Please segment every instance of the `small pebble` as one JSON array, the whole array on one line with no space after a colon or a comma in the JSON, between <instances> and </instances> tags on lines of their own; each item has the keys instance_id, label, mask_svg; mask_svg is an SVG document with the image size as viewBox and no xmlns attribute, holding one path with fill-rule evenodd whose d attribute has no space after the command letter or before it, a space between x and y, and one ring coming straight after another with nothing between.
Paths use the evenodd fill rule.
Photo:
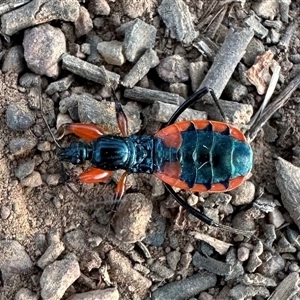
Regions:
<instances>
[{"instance_id":1,"label":"small pebble","mask_svg":"<svg viewBox=\"0 0 300 300\"><path fill-rule=\"evenodd\" d=\"M242 262L247 260L249 257L250 253L250 249L246 247L242 247L238 248L238 253L237 251L238 259L238 260Z\"/></svg>"},{"instance_id":2,"label":"small pebble","mask_svg":"<svg viewBox=\"0 0 300 300\"><path fill-rule=\"evenodd\" d=\"M43 184L43 182L40 173L36 171L33 171L30 175L26 177L22 180L21 181L21 185L24 186L30 187L32 188L37 187Z\"/></svg>"},{"instance_id":3,"label":"small pebble","mask_svg":"<svg viewBox=\"0 0 300 300\"><path fill-rule=\"evenodd\" d=\"M1 209L0 213L2 221L3 220L4 220L8 219L9 215L10 217L11 211L7 206L2 206Z\"/></svg>"},{"instance_id":4,"label":"small pebble","mask_svg":"<svg viewBox=\"0 0 300 300\"><path fill-rule=\"evenodd\" d=\"M161 60L160 61L159 65L156 69L159 76L165 81L171 83L181 82L185 82L189 80L189 66L188 61L184 58L178 55L172 55L174 56L169 56Z\"/></svg>"},{"instance_id":5,"label":"small pebble","mask_svg":"<svg viewBox=\"0 0 300 300\"><path fill-rule=\"evenodd\" d=\"M88 8L89 12L95 15L99 15L108 16L110 13L110 7L106 0L90 0L88 6Z\"/></svg>"}]
</instances>

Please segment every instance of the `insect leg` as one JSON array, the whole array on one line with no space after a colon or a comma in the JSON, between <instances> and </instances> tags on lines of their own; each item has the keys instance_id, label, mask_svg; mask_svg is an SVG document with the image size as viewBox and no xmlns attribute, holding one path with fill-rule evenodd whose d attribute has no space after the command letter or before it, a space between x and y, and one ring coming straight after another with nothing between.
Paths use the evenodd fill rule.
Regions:
<instances>
[{"instance_id":1,"label":"insect leg","mask_svg":"<svg viewBox=\"0 0 300 300\"><path fill-rule=\"evenodd\" d=\"M115 89L111 88L113 96L115 103L115 107L116 115L118 126L121 132L122 136L128 136L128 121L125 113L120 102L120 101L116 95L114 90Z\"/></svg>"},{"instance_id":2,"label":"insect leg","mask_svg":"<svg viewBox=\"0 0 300 300\"><path fill-rule=\"evenodd\" d=\"M219 228L223 230L237 234L241 234L245 236L250 238L255 233L251 231L246 231L233 228L232 227L216 223L210 218L200 211L191 206L182 198L175 192L171 186L165 183L164 183L167 189L177 202L187 211L200 220L209 225L212 226Z\"/></svg>"},{"instance_id":3,"label":"insect leg","mask_svg":"<svg viewBox=\"0 0 300 300\"><path fill-rule=\"evenodd\" d=\"M213 90L207 87L204 87L193 94L184 102L183 102L173 114L166 125L167 126L168 126L174 123L179 116L189 107L199 100L205 95L209 93L210 93L221 115L224 120L226 119L225 116L224 112L220 105L219 101L216 96Z\"/></svg>"},{"instance_id":4,"label":"insect leg","mask_svg":"<svg viewBox=\"0 0 300 300\"><path fill-rule=\"evenodd\" d=\"M84 183L95 183L104 182L111 177L112 173L112 171L103 170L98 168L93 168L89 170L80 174L79 177L80 181Z\"/></svg>"},{"instance_id":5,"label":"insect leg","mask_svg":"<svg viewBox=\"0 0 300 300\"><path fill-rule=\"evenodd\" d=\"M102 136L104 135L104 131L100 128L97 126L93 124L92 124L72 123L70 123L62 125L59 130L61 129L61 128L70 132L76 135L77 136L82 138L90 142L97 138Z\"/></svg>"},{"instance_id":6,"label":"insect leg","mask_svg":"<svg viewBox=\"0 0 300 300\"><path fill-rule=\"evenodd\" d=\"M126 184L127 176L130 175L126 172L124 172L121 177L117 185L115 193L114 202L113 210L115 211L121 198L123 197L126 189Z\"/></svg>"}]
</instances>

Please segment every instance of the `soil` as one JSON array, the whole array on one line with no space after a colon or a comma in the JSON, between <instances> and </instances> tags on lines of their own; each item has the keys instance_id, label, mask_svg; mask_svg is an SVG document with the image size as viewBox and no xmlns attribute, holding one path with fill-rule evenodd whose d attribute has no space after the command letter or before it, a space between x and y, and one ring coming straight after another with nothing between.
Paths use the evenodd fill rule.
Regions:
<instances>
[{"instance_id":1,"label":"soil","mask_svg":"<svg viewBox=\"0 0 300 300\"><path fill-rule=\"evenodd\" d=\"M7 127L6 110L9 104L28 100L28 91L18 85L18 75L13 73L0 74L0 206L8 208L11 215L6 219L0 219L1 240L17 240L24 246L32 261L36 262L45 251L37 241L41 235L48 236L51 231L58 231L61 236L75 229L81 229L89 237L93 236L92 225L97 226L99 219L99 215L110 210L116 184L114 180L104 184L81 184L76 176L91 166L75 166L60 162L56 154L57 149L50 135L39 110L32 111L35 116L35 124L27 131L13 131ZM252 144L254 155L254 166L250 180L255 184L257 193L262 187L280 201L280 195L275 182L275 164L276 156L280 156L300 166L298 158L292 149L298 145L300 139L298 115L299 107L299 92L294 92L293 97L287 105L274 115L270 123L279 136L273 142L267 142L262 131ZM194 229L195 223L185 219L182 224L179 220L185 216L176 206L169 211L171 218L167 219L166 239L161 247L149 247L153 260L165 255L166 249L170 249L168 234L175 234L179 240L178 248L183 249L187 243L197 244L192 236L186 236L187 232ZM34 291L39 291L39 280L33 281L34 276L39 279L41 271L37 266L29 277L17 277L10 281L10 287L2 290L0 299L13 299L17 291L22 287L27 287ZM15 177L15 172L20 163L31 160L35 160L35 170L41 174L43 184L37 187L26 187ZM12 155L9 146L10 141L17 137L24 137L37 140L38 144L47 141L52 145L50 151L40 151L37 146L32 150L21 155ZM153 198L148 176L133 175L135 184L126 192L140 192L147 198L153 200L154 210L158 212L161 203L167 196L157 199ZM202 225L198 229L227 242L235 243L234 236ZM44 95L43 104L43 112L54 110L57 116L57 104ZM122 299L134 299L128 290L128 286L125 282L119 289ZM122 7L116 2L109 2L112 10L125 20L129 18L122 14ZM157 6L147 2L148 12L145 17L145 21L155 15ZM77 283L66 293L65 297L75 291L78 293L89 290ZM49 175L57 174L62 182L54 185L47 184ZM113 247L109 242L105 241L101 252L104 256ZM96 94L99 87L90 82L86 89ZM68 136L61 142L65 145L76 138ZM199 1L187 1L192 8ZM164 37L162 33L157 38L162 41ZM289 82L289 73L285 78L285 82ZM209 1L203 1L206 8ZM255 102L256 110L260 103ZM65 176L70 178L64 183ZM255 90L250 92L255 96ZM126 73L126 68L121 71ZM279 208L284 213L285 209Z\"/></svg>"}]
</instances>

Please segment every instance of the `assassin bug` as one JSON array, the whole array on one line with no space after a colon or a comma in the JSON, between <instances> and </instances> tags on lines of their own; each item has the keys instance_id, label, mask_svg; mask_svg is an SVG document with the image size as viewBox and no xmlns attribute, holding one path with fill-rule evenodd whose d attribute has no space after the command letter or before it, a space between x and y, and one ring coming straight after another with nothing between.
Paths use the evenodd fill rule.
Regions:
<instances>
[{"instance_id":1,"label":"assassin bug","mask_svg":"<svg viewBox=\"0 0 300 300\"><path fill-rule=\"evenodd\" d=\"M147 135L135 135L128 136L127 119L120 103L113 90L115 102L117 120L122 136L106 135L98 126L91 124L65 124L64 129L84 139L90 143L74 142L69 146L58 150L58 155L61 160L75 164L80 164L88 160L93 164L94 168L79 175L79 179L85 183L105 182L111 175L113 170L121 169L125 170L116 188L115 201L121 199L125 192L126 177L131 173L146 173L153 174L164 182L168 191L172 194L176 201L192 214L209 225L219 227L233 232L245 234L244 232L216 223L200 211L192 207L177 194L171 186L194 192L208 192L212 193L229 191L241 185L247 175L251 171L253 163L253 155L252 150L243 133L238 129L224 122L204 120L182 121L175 124L176 120L184 110L208 93L212 96L224 119L226 119L212 89L205 87L194 93L176 110L164 128L153 136Z\"/></svg>"}]
</instances>

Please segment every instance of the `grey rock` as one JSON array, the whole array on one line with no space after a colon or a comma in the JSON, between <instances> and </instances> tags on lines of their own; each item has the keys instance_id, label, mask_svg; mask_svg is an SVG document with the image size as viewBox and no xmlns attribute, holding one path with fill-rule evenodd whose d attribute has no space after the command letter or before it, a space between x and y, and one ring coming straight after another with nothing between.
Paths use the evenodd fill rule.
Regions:
<instances>
[{"instance_id":1,"label":"grey rock","mask_svg":"<svg viewBox=\"0 0 300 300\"><path fill-rule=\"evenodd\" d=\"M23 48L23 47L19 45L18 46L14 46L9 49L5 56L2 67L2 71L3 73L12 72L19 74L24 71L25 67Z\"/></svg>"},{"instance_id":2,"label":"grey rock","mask_svg":"<svg viewBox=\"0 0 300 300\"><path fill-rule=\"evenodd\" d=\"M151 281L132 268L130 261L124 256L112 249L108 254L108 262L111 268L110 271L110 275L111 279L119 283L124 282L129 282L131 287L137 291L141 298L146 295L151 285Z\"/></svg>"},{"instance_id":3,"label":"grey rock","mask_svg":"<svg viewBox=\"0 0 300 300\"><path fill-rule=\"evenodd\" d=\"M238 284L231 289L230 294L233 300L242 300L247 299L250 297L252 297L260 295L264 298L268 297L270 294L270 293L266 287L259 287L247 286L243 284Z\"/></svg>"},{"instance_id":4,"label":"grey rock","mask_svg":"<svg viewBox=\"0 0 300 300\"><path fill-rule=\"evenodd\" d=\"M277 285L276 281L274 279L263 276L261 274L257 273L252 273L254 274L245 274L245 276L243 278L242 282L247 285L260 286L267 286L276 287Z\"/></svg>"},{"instance_id":5,"label":"grey rock","mask_svg":"<svg viewBox=\"0 0 300 300\"><path fill-rule=\"evenodd\" d=\"M120 66L124 64L126 60L124 54L123 43L119 41L115 41L102 42L98 43L97 48L97 49L104 59L108 64Z\"/></svg>"},{"instance_id":6,"label":"grey rock","mask_svg":"<svg viewBox=\"0 0 300 300\"><path fill-rule=\"evenodd\" d=\"M39 299L38 294L26 288L21 288L17 293L15 296L14 300L37 300Z\"/></svg>"},{"instance_id":7,"label":"grey rock","mask_svg":"<svg viewBox=\"0 0 300 300\"><path fill-rule=\"evenodd\" d=\"M99 36L95 35L88 35L87 38L86 42L90 44L90 53L86 61L92 64L98 64L103 60L98 50L97 49L98 44L101 42L102 42L102 40Z\"/></svg>"},{"instance_id":8,"label":"grey rock","mask_svg":"<svg viewBox=\"0 0 300 300\"><path fill-rule=\"evenodd\" d=\"M271 29L269 33L269 36L268 36L270 40L271 43L274 44L275 44L279 43L281 36L281 34L274 29Z\"/></svg>"},{"instance_id":9,"label":"grey rock","mask_svg":"<svg viewBox=\"0 0 300 300\"><path fill-rule=\"evenodd\" d=\"M91 13L95 15L101 15L108 16L110 13L110 7L106 0L91 0L88 5L88 9L90 12Z\"/></svg>"},{"instance_id":10,"label":"grey rock","mask_svg":"<svg viewBox=\"0 0 300 300\"><path fill-rule=\"evenodd\" d=\"M261 39L265 38L268 34L268 29L263 26L258 18L255 14L250 15L245 21L245 25L246 24L251 28L253 29L256 36Z\"/></svg>"},{"instance_id":11,"label":"grey rock","mask_svg":"<svg viewBox=\"0 0 300 300\"><path fill-rule=\"evenodd\" d=\"M173 277L175 273L174 270L172 270L168 268L161 263L157 261L150 265L150 270L153 272L157 273L159 276L160 277L165 280L165 279L169 279Z\"/></svg>"},{"instance_id":12,"label":"grey rock","mask_svg":"<svg viewBox=\"0 0 300 300\"><path fill-rule=\"evenodd\" d=\"M50 245L45 252L39 259L37 263L37 264L40 268L44 269L49 265L55 261L64 250L65 248L63 243L61 242L54 242L56 243L51 243Z\"/></svg>"},{"instance_id":13,"label":"grey rock","mask_svg":"<svg viewBox=\"0 0 300 300\"><path fill-rule=\"evenodd\" d=\"M31 150L36 146L38 141L36 139L20 138L13 138L9 143L9 148L11 153L15 155L20 155L30 151Z\"/></svg>"},{"instance_id":14,"label":"grey rock","mask_svg":"<svg viewBox=\"0 0 300 300\"><path fill-rule=\"evenodd\" d=\"M28 109L27 104L26 106L24 102L20 102L16 103L13 103L9 105L6 111L6 114L7 124L10 129L18 131L24 131L28 129L34 124L35 120L34 114Z\"/></svg>"},{"instance_id":15,"label":"grey rock","mask_svg":"<svg viewBox=\"0 0 300 300\"><path fill-rule=\"evenodd\" d=\"M196 62L194 62L190 63L189 67L189 71L191 80L192 90L195 91L196 91L205 77L205 73L206 74L208 70L209 64L208 62L200 61Z\"/></svg>"},{"instance_id":16,"label":"grey rock","mask_svg":"<svg viewBox=\"0 0 300 300\"><path fill-rule=\"evenodd\" d=\"M291 217L300 229L300 208L298 204L299 201L298 196L300 192L300 169L289 162L281 158L277 158L279 159L275 162L276 168L276 183L280 191L283 205L289 213Z\"/></svg>"},{"instance_id":17,"label":"grey rock","mask_svg":"<svg viewBox=\"0 0 300 300\"><path fill-rule=\"evenodd\" d=\"M30 272L33 267L33 264L25 250L23 246L20 245L17 241L11 240L2 240L0 243L0 267L1 271L2 279L4 283L8 280L14 275L25 274L28 272Z\"/></svg>"},{"instance_id":18,"label":"grey rock","mask_svg":"<svg viewBox=\"0 0 300 300\"><path fill-rule=\"evenodd\" d=\"M110 288L98 290L91 291L83 293L81 293L73 295L72 296L67 298L67 300L118 300L120 296L118 291L117 288L113 287L115 288Z\"/></svg>"},{"instance_id":19,"label":"grey rock","mask_svg":"<svg viewBox=\"0 0 300 300\"><path fill-rule=\"evenodd\" d=\"M255 62L256 57L259 55L260 55L265 52L264 44L258 39L256 38L252 38L247 47L245 55L243 57L243 62L248 66L252 66Z\"/></svg>"},{"instance_id":20,"label":"grey rock","mask_svg":"<svg viewBox=\"0 0 300 300\"><path fill-rule=\"evenodd\" d=\"M156 247L160 247L163 244L165 236L166 224L166 219L164 218L160 215L154 212L151 219L148 230L147 230L145 239L142 241L145 243Z\"/></svg>"},{"instance_id":21,"label":"grey rock","mask_svg":"<svg viewBox=\"0 0 300 300\"><path fill-rule=\"evenodd\" d=\"M176 251L172 251L166 255L167 260L168 264L173 271L175 271L177 267L177 265L181 258L181 254L180 252L175 250Z\"/></svg>"},{"instance_id":22,"label":"grey rock","mask_svg":"<svg viewBox=\"0 0 300 300\"><path fill-rule=\"evenodd\" d=\"M74 76L72 75L70 75L57 81L53 82L49 84L45 91L48 95L52 95L58 92L62 92L67 90L73 82L74 80Z\"/></svg>"},{"instance_id":23,"label":"grey rock","mask_svg":"<svg viewBox=\"0 0 300 300\"><path fill-rule=\"evenodd\" d=\"M265 19L274 20L279 11L279 2L281 1L275 0L269 0L267 1L257 2L253 2L251 6L251 7L259 17L261 17Z\"/></svg>"},{"instance_id":24,"label":"grey rock","mask_svg":"<svg viewBox=\"0 0 300 300\"><path fill-rule=\"evenodd\" d=\"M81 36L85 35L93 29L93 23L88 10L85 7L81 6L80 5L79 14L79 15L77 19L74 24L75 28L75 34L77 38L81 37Z\"/></svg>"},{"instance_id":25,"label":"grey rock","mask_svg":"<svg viewBox=\"0 0 300 300\"><path fill-rule=\"evenodd\" d=\"M254 199L255 195L255 186L252 182L248 181L245 181L242 185L230 192L230 196L231 194L232 196L231 204L236 205L236 206L243 205L251 203Z\"/></svg>"},{"instance_id":26,"label":"grey rock","mask_svg":"<svg viewBox=\"0 0 300 300\"><path fill-rule=\"evenodd\" d=\"M79 265L77 261L73 259L62 259L64 260L57 261L47 266L44 270L42 274L40 279L41 291L41 297L44 299L61 299L65 292L73 283L75 281L79 278L80 274L80 270Z\"/></svg>"},{"instance_id":27,"label":"grey rock","mask_svg":"<svg viewBox=\"0 0 300 300\"><path fill-rule=\"evenodd\" d=\"M23 44L24 48L24 57L26 61L28 66L31 70L37 74L44 75L51 77L56 77L59 73L59 69L58 62L62 54L66 52L66 42L65 37L62 31L58 28L56 28L48 24L44 24L31 29L26 30L24 36Z\"/></svg>"},{"instance_id":28,"label":"grey rock","mask_svg":"<svg viewBox=\"0 0 300 300\"><path fill-rule=\"evenodd\" d=\"M259 257L263 252L263 245L261 241L258 241L256 246L254 248L250 255L246 269L247 271L253 273L258 267L262 265L262 261Z\"/></svg>"},{"instance_id":29,"label":"grey rock","mask_svg":"<svg viewBox=\"0 0 300 300\"><path fill-rule=\"evenodd\" d=\"M33 73L24 73L19 79L19 83L22 87L29 88L34 86L38 86L40 81L40 76L37 75Z\"/></svg>"},{"instance_id":30,"label":"grey rock","mask_svg":"<svg viewBox=\"0 0 300 300\"><path fill-rule=\"evenodd\" d=\"M161 60L159 65L156 69L158 73L158 74L163 80L171 83L180 82L185 82L189 80L189 65L188 61L184 58L178 55L172 55L174 56L169 56Z\"/></svg>"},{"instance_id":31,"label":"grey rock","mask_svg":"<svg viewBox=\"0 0 300 300\"><path fill-rule=\"evenodd\" d=\"M2 30L4 34L11 35L23 29L54 20L63 20L67 22L73 22L78 19L79 13L79 9L80 5L77 0L33 0L27 4L17 9L7 13L1 16Z\"/></svg>"},{"instance_id":32,"label":"grey rock","mask_svg":"<svg viewBox=\"0 0 300 300\"><path fill-rule=\"evenodd\" d=\"M46 152L51 150L51 146L50 142L46 141L40 141L37 146L37 148L39 151Z\"/></svg>"},{"instance_id":33,"label":"grey rock","mask_svg":"<svg viewBox=\"0 0 300 300\"><path fill-rule=\"evenodd\" d=\"M299 232L296 231L288 227L286 230L287 237L290 243L298 249L296 250L300 250L300 237Z\"/></svg>"},{"instance_id":34,"label":"grey rock","mask_svg":"<svg viewBox=\"0 0 300 300\"><path fill-rule=\"evenodd\" d=\"M232 267L230 264L221 262L209 257L205 257L200 254L199 252L195 252L194 256L193 257L193 265L198 268L203 268L212 273L219 275L229 275L232 271Z\"/></svg>"},{"instance_id":35,"label":"grey rock","mask_svg":"<svg viewBox=\"0 0 300 300\"><path fill-rule=\"evenodd\" d=\"M26 161L20 164L19 165L15 171L15 176L20 180L24 179L24 178L32 173L34 169L35 165L35 161L33 160L28 160L30 161Z\"/></svg>"},{"instance_id":36,"label":"grey rock","mask_svg":"<svg viewBox=\"0 0 300 300\"><path fill-rule=\"evenodd\" d=\"M172 38L176 38L179 41L188 44L192 43L194 39L198 36L198 32L194 28L193 20L191 14L190 14L188 5L181 0L164 0L158 8L158 12L166 25L166 27L170 30Z\"/></svg>"},{"instance_id":37,"label":"grey rock","mask_svg":"<svg viewBox=\"0 0 300 300\"><path fill-rule=\"evenodd\" d=\"M78 229L75 229L75 230L68 232L64 235L63 240L65 247L70 251L77 253L82 253L87 250L88 244L87 238L87 234L82 230Z\"/></svg>"},{"instance_id":38,"label":"grey rock","mask_svg":"<svg viewBox=\"0 0 300 300\"><path fill-rule=\"evenodd\" d=\"M294 253L298 250L293 246L292 246L288 240L287 240L285 236L282 236L277 243L275 247L278 253Z\"/></svg>"},{"instance_id":39,"label":"grey rock","mask_svg":"<svg viewBox=\"0 0 300 300\"><path fill-rule=\"evenodd\" d=\"M32 188L37 187L43 184L43 182L40 173L36 171L33 171L32 173L23 179L22 178L21 182L20 182L22 186L30 187Z\"/></svg>"},{"instance_id":40,"label":"grey rock","mask_svg":"<svg viewBox=\"0 0 300 300\"><path fill-rule=\"evenodd\" d=\"M46 177L46 181L47 185L51 186L55 186L64 181L62 177L62 174L58 173L53 173L55 174L50 174Z\"/></svg>"},{"instance_id":41,"label":"grey rock","mask_svg":"<svg viewBox=\"0 0 300 300\"><path fill-rule=\"evenodd\" d=\"M154 3L148 0L134 0L136 1L128 0L122 0L122 5L125 15L126 15L130 18L135 19L139 17L143 17L145 14L150 13L148 12L154 8L151 8L153 4Z\"/></svg>"},{"instance_id":42,"label":"grey rock","mask_svg":"<svg viewBox=\"0 0 300 300\"><path fill-rule=\"evenodd\" d=\"M155 45L156 31L155 27L146 23L139 19L136 19L128 24L125 31L124 45L125 53L126 58L131 62L136 62L143 54L147 49L150 49Z\"/></svg>"},{"instance_id":43,"label":"grey rock","mask_svg":"<svg viewBox=\"0 0 300 300\"><path fill-rule=\"evenodd\" d=\"M253 204L254 207L262 211L263 212L267 213L271 212L275 209L276 205L274 199L269 198L265 197L261 197L261 198L256 199Z\"/></svg>"},{"instance_id":44,"label":"grey rock","mask_svg":"<svg viewBox=\"0 0 300 300\"><path fill-rule=\"evenodd\" d=\"M117 123L115 112L115 105L113 102L103 101L100 102L95 100L89 96L81 95L81 99L78 101L78 113L81 123L91 123L98 124L105 132L114 133L118 133L119 129ZM135 108L133 111L128 104L122 108L127 116L128 122L128 126L129 134L137 133L140 129L141 123L139 111ZM127 105L129 106L127 110Z\"/></svg>"},{"instance_id":45,"label":"grey rock","mask_svg":"<svg viewBox=\"0 0 300 300\"><path fill-rule=\"evenodd\" d=\"M165 194L165 187L162 181L156 177L151 175L150 184L152 187L151 194L152 192L152 197L157 198L155 199L159 198Z\"/></svg>"},{"instance_id":46,"label":"grey rock","mask_svg":"<svg viewBox=\"0 0 300 300\"><path fill-rule=\"evenodd\" d=\"M151 300L181 300L188 299L198 294L203 291L215 286L217 279L216 275L204 271L200 271L200 272L185 279L166 284L162 287L160 287L155 291L153 292Z\"/></svg>"},{"instance_id":47,"label":"grey rock","mask_svg":"<svg viewBox=\"0 0 300 300\"><path fill-rule=\"evenodd\" d=\"M188 266L189 268L191 261L192 263L192 255L189 253L186 253L182 254L180 262L180 264L184 269L188 269Z\"/></svg>"},{"instance_id":48,"label":"grey rock","mask_svg":"<svg viewBox=\"0 0 300 300\"><path fill-rule=\"evenodd\" d=\"M244 247L242 246L238 248L237 254L238 260L242 262L248 260L250 252L250 249L248 247Z\"/></svg>"},{"instance_id":49,"label":"grey rock","mask_svg":"<svg viewBox=\"0 0 300 300\"><path fill-rule=\"evenodd\" d=\"M130 73L126 74L122 83L125 87L127 87L131 88L139 81L145 76L146 76L150 69L156 67L159 63L159 59L155 51L151 49L149 49L144 53L129 72Z\"/></svg>"},{"instance_id":50,"label":"grey rock","mask_svg":"<svg viewBox=\"0 0 300 300\"><path fill-rule=\"evenodd\" d=\"M6 206L1 206L0 212L0 216L2 220L4 220L8 219L11 213L11 209Z\"/></svg>"},{"instance_id":51,"label":"grey rock","mask_svg":"<svg viewBox=\"0 0 300 300\"><path fill-rule=\"evenodd\" d=\"M277 32L281 31L282 27L283 27L283 23L279 20L265 20L263 23L264 26L267 27L275 29Z\"/></svg>"},{"instance_id":52,"label":"grey rock","mask_svg":"<svg viewBox=\"0 0 300 300\"><path fill-rule=\"evenodd\" d=\"M285 265L285 261L280 255L276 254L275 254L267 261L262 262L262 264L258 267L257 271L263 275L268 277L272 277L273 276L284 269Z\"/></svg>"},{"instance_id":53,"label":"grey rock","mask_svg":"<svg viewBox=\"0 0 300 300\"><path fill-rule=\"evenodd\" d=\"M230 248L226 256L226 263L232 266L230 274L226 275L226 279L224 280L228 281L236 278L240 278L245 272L242 264L238 259L236 251L234 248Z\"/></svg>"},{"instance_id":54,"label":"grey rock","mask_svg":"<svg viewBox=\"0 0 300 300\"><path fill-rule=\"evenodd\" d=\"M133 243L143 240L148 222L151 216L152 210L152 202L146 198L143 194L139 193L135 194L131 193L126 195L122 201L115 214L113 221L113 227L115 231L117 237L124 242Z\"/></svg>"},{"instance_id":55,"label":"grey rock","mask_svg":"<svg viewBox=\"0 0 300 300\"><path fill-rule=\"evenodd\" d=\"M281 212L278 208L275 207L273 211L269 213L269 222L275 226L275 228L278 228L285 223L285 220Z\"/></svg>"},{"instance_id":56,"label":"grey rock","mask_svg":"<svg viewBox=\"0 0 300 300\"><path fill-rule=\"evenodd\" d=\"M189 86L187 84L183 83L172 83L174 84L170 84L169 89L171 93L177 94L186 99L188 98Z\"/></svg>"},{"instance_id":57,"label":"grey rock","mask_svg":"<svg viewBox=\"0 0 300 300\"><path fill-rule=\"evenodd\" d=\"M230 79L224 91L229 98L230 99L234 101L240 102L241 101L248 95L248 89L243 85L239 82L232 79Z\"/></svg>"},{"instance_id":58,"label":"grey rock","mask_svg":"<svg viewBox=\"0 0 300 300\"><path fill-rule=\"evenodd\" d=\"M265 224L264 227L264 243L266 246L267 247L272 247L273 243L276 239L277 237L275 229L275 226L271 224Z\"/></svg>"}]
</instances>

